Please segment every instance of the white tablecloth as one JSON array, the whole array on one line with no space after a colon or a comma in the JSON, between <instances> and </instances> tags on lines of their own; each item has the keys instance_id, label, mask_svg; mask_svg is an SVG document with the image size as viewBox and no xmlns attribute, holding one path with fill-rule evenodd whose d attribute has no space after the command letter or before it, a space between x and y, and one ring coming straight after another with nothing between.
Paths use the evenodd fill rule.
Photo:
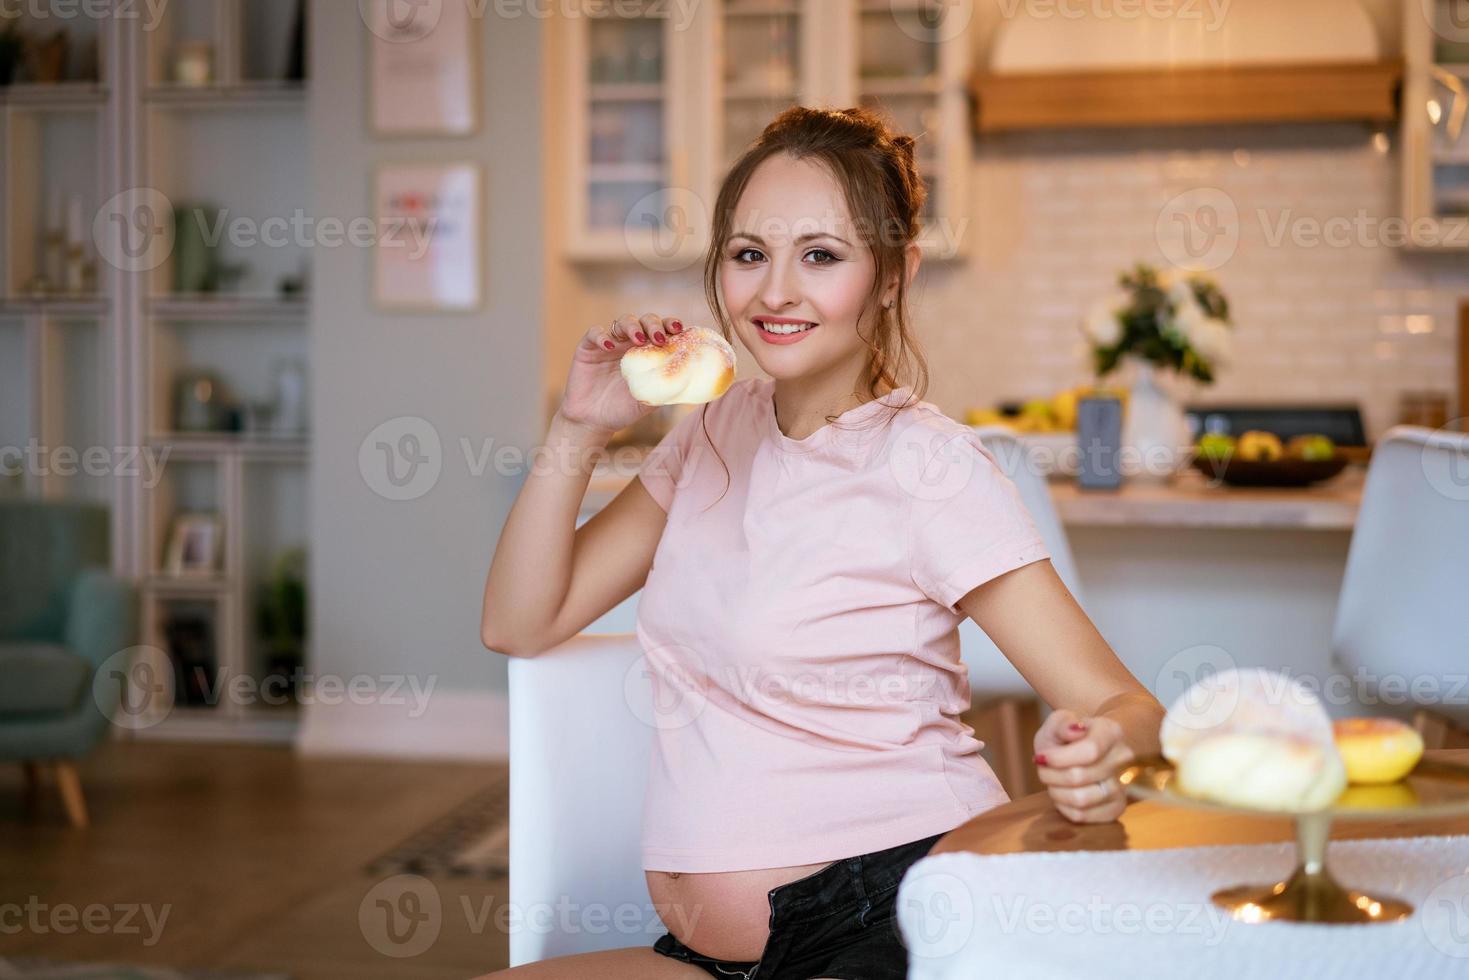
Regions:
<instances>
[{"instance_id":1,"label":"white tablecloth","mask_svg":"<svg viewBox=\"0 0 1469 980\"><path fill-rule=\"evenodd\" d=\"M932 854L912 866L898 889L896 920L909 952L911 980L973 980L984 977L1094 980L1114 976L1133 980L1309 978L1469 978L1469 835L1333 842L1328 849L1328 867L1343 886L1398 896L1414 904L1415 914L1400 922L1344 926L1236 922L1208 899L1212 892L1227 885L1276 882L1288 876L1295 864L1294 844L1243 845L1125 852L1067 852L986 856L964 853Z\"/></svg>"}]
</instances>

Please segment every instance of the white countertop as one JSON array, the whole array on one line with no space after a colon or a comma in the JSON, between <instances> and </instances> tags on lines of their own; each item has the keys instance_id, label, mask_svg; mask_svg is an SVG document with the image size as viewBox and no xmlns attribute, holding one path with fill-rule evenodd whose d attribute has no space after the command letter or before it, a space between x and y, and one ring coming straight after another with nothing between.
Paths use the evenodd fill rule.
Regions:
<instances>
[{"instance_id":1,"label":"white countertop","mask_svg":"<svg viewBox=\"0 0 1469 980\"><path fill-rule=\"evenodd\" d=\"M1063 524L1069 527L1171 527L1256 529L1349 530L1355 525L1366 467L1352 463L1340 474L1320 484L1302 488L1267 488L1214 486L1198 471L1188 469L1163 486L1128 482L1116 491L1081 490L1072 478L1062 476L1050 480L1052 496ZM611 461L595 469L583 505L583 513L594 513L611 501L638 472L641 455L625 448Z\"/></svg>"}]
</instances>

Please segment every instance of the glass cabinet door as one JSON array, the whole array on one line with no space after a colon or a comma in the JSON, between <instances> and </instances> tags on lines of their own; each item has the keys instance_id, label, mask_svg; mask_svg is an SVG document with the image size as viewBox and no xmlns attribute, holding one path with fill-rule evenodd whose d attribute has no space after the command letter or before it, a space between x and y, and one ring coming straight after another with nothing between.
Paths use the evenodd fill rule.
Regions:
<instances>
[{"instance_id":1,"label":"glass cabinet door","mask_svg":"<svg viewBox=\"0 0 1469 980\"><path fill-rule=\"evenodd\" d=\"M914 136L918 165L929 191L922 215L926 220L935 216L943 177L943 160L940 151L942 130L939 103L943 87L940 61L941 43L941 6L930 9L917 2L910 7L890 0L863 0L859 9L858 40L858 77L859 99L863 105L885 112L902 132Z\"/></svg>"},{"instance_id":2,"label":"glass cabinet door","mask_svg":"<svg viewBox=\"0 0 1469 980\"><path fill-rule=\"evenodd\" d=\"M1422 0L1404 4L1402 110L1399 123L1403 212L1409 226L1406 245L1413 249L1464 249L1469 243L1463 231L1469 216L1469 78L1469 23L1464 20L1459 0Z\"/></svg>"},{"instance_id":3,"label":"glass cabinet door","mask_svg":"<svg viewBox=\"0 0 1469 980\"><path fill-rule=\"evenodd\" d=\"M586 225L590 231L621 231L637 203L667 184L665 70L666 41L663 20L651 17L606 17L591 19L587 26L586 93Z\"/></svg>"},{"instance_id":4,"label":"glass cabinet door","mask_svg":"<svg viewBox=\"0 0 1469 980\"><path fill-rule=\"evenodd\" d=\"M721 145L719 158L723 174L781 110L798 103L802 67L800 53L803 19L800 0L724 0L722 11L721 75L723 122L720 133Z\"/></svg>"},{"instance_id":5,"label":"glass cabinet door","mask_svg":"<svg viewBox=\"0 0 1469 980\"><path fill-rule=\"evenodd\" d=\"M1424 107L1431 129L1431 215L1436 218L1469 216L1469 136L1466 132L1466 116L1469 112L1469 24L1465 23L1456 0L1436 0L1434 8L1433 40L1429 76L1429 97Z\"/></svg>"},{"instance_id":6,"label":"glass cabinet door","mask_svg":"<svg viewBox=\"0 0 1469 980\"><path fill-rule=\"evenodd\" d=\"M573 71L566 122L575 144L567 211L571 224L568 250L575 259L591 261L634 261L652 269L684 268L701 253L708 225L703 197L708 175L716 113L712 98L712 16L703 4L681 5L659 0L620 0L602 15L567 18L569 64Z\"/></svg>"}]
</instances>

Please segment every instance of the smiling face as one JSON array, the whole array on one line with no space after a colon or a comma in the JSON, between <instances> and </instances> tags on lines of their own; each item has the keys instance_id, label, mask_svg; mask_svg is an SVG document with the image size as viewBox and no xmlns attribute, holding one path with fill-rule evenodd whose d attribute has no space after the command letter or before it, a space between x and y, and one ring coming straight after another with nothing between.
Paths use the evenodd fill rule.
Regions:
<instances>
[{"instance_id":1,"label":"smiling face","mask_svg":"<svg viewBox=\"0 0 1469 980\"><path fill-rule=\"evenodd\" d=\"M766 373L776 380L858 374L869 351L857 332L859 321L868 337L873 329L864 318L877 268L872 250L858 239L841 187L822 163L778 152L761 163L750 177L732 217L731 234L721 249L719 279L723 301L738 337ZM800 333L776 333L806 326Z\"/></svg>"}]
</instances>

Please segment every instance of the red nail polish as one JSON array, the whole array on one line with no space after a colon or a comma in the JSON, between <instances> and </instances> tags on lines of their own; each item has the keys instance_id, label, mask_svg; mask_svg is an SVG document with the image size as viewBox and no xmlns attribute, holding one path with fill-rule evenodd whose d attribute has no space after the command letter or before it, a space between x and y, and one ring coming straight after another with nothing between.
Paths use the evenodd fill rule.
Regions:
<instances>
[{"instance_id":1,"label":"red nail polish","mask_svg":"<svg viewBox=\"0 0 1469 980\"><path fill-rule=\"evenodd\" d=\"M647 339L645 334L641 332L637 332L635 335L635 338L638 343L645 343Z\"/></svg>"},{"instance_id":2,"label":"red nail polish","mask_svg":"<svg viewBox=\"0 0 1469 980\"><path fill-rule=\"evenodd\" d=\"M1046 755L1037 753L1034 757L1035 764L1044 766L1047 765Z\"/></svg>"},{"instance_id":3,"label":"red nail polish","mask_svg":"<svg viewBox=\"0 0 1469 980\"><path fill-rule=\"evenodd\" d=\"M670 323L670 329L674 332L680 332L684 328L680 320L672 320Z\"/></svg>"},{"instance_id":4,"label":"red nail polish","mask_svg":"<svg viewBox=\"0 0 1469 980\"><path fill-rule=\"evenodd\" d=\"M664 343L666 339L664 334L660 331L654 333L656 343L660 344Z\"/></svg>"},{"instance_id":5,"label":"red nail polish","mask_svg":"<svg viewBox=\"0 0 1469 980\"><path fill-rule=\"evenodd\" d=\"M612 341L608 340L609 341L604 341L604 345L607 349L611 350L615 350L615 345Z\"/></svg>"},{"instance_id":6,"label":"red nail polish","mask_svg":"<svg viewBox=\"0 0 1469 980\"><path fill-rule=\"evenodd\" d=\"M1084 732L1088 729L1085 724L1077 723L1072 723L1068 726L1071 731Z\"/></svg>"}]
</instances>

